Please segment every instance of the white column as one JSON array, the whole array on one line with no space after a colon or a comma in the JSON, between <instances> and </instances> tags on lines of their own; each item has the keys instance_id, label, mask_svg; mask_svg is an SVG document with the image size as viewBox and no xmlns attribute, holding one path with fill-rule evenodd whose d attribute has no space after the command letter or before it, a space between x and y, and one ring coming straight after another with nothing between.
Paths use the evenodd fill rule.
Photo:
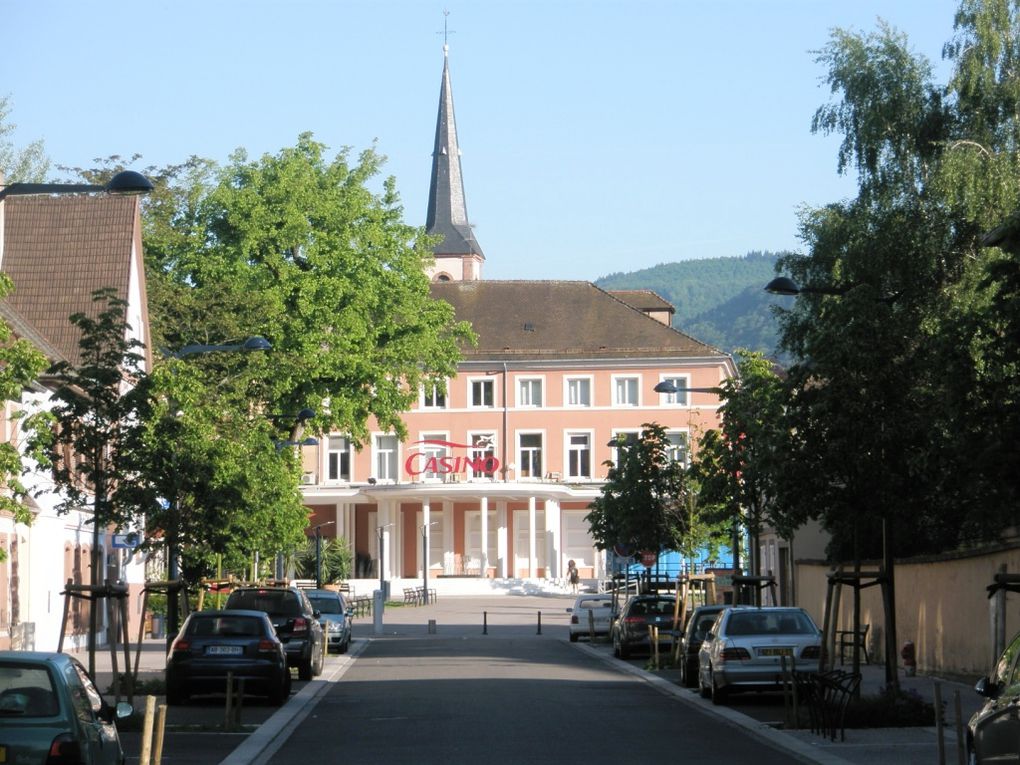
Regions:
<instances>
[{"instance_id":1,"label":"white column","mask_svg":"<svg viewBox=\"0 0 1020 765\"><path fill-rule=\"evenodd\" d=\"M561 552L561 521L558 501L548 498L545 502L545 520L547 535L547 561L546 578L556 578L561 576L562 569Z\"/></svg>"},{"instance_id":2,"label":"white column","mask_svg":"<svg viewBox=\"0 0 1020 765\"><path fill-rule=\"evenodd\" d=\"M424 529L424 539L422 543L422 569L424 573L429 570L429 558L431 531L430 525L431 517L431 508L429 499L425 496L422 503L422 521Z\"/></svg>"},{"instance_id":3,"label":"white column","mask_svg":"<svg viewBox=\"0 0 1020 765\"><path fill-rule=\"evenodd\" d=\"M488 531L488 500L487 496L482 496L480 501L481 543L481 574L483 578L486 577L489 565L487 541Z\"/></svg>"},{"instance_id":4,"label":"white column","mask_svg":"<svg viewBox=\"0 0 1020 765\"><path fill-rule=\"evenodd\" d=\"M443 563L444 573L451 575L456 574L455 553L455 540L453 506L453 502L444 502L442 511L443 515L443 544L444 548Z\"/></svg>"},{"instance_id":5,"label":"white column","mask_svg":"<svg viewBox=\"0 0 1020 765\"><path fill-rule=\"evenodd\" d=\"M383 528L383 542L382 546L383 558L381 563L384 579L389 580L393 578L394 574L392 567L393 555L393 533L395 529L395 522L392 501L387 500L382 502L380 509L382 515L382 519L380 524Z\"/></svg>"},{"instance_id":6,"label":"white column","mask_svg":"<svg viewBox=\"0 0 1020 765\"><path fill-rule=\"evenodd\" d=\"M536 525L537 519L536 498L533 494L529 499L529 572L528 576L533 579L537 577L537 532Z\"/></svg>"},{"instance_id":7,"label":"white column","mask_svg":"<svg viewBox=\"0 0 1020 765\"><path fill-rule=\"evenodd\" d=\"M497 543L498 573L499 577L504 578L508 578L508 554L509 550L508 539L507 503L504 499L496 502L497 510Z\"/></svg>"}]
</instances>

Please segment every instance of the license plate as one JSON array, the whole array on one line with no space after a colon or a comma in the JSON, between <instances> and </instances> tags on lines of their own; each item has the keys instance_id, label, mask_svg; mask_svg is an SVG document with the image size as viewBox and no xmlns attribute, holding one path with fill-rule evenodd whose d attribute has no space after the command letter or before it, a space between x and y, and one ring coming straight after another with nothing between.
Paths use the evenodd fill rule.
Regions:
<instances>
[{"instance_id":1,"label":"license plate","mask_svg":"<svg viewBox=\"0 0 1020 765\"><path fill-rule=\"evenodd\" d=\"M784 647L771 647L759 649L759 655L766 656L793 656L793 652L792 648Z\"/></svg>"},{"instance_id":2,"label":"license plate","mask_svg":"<svg viewBox=\"0 0 1020 765\"><path fill-rule=\"evenodd\" d=\"M243 653L243 648L240 646L220 646L214 645L212 646L208 646L206 650L207 655L239 655Z\"/></svg>"}]
</instances>

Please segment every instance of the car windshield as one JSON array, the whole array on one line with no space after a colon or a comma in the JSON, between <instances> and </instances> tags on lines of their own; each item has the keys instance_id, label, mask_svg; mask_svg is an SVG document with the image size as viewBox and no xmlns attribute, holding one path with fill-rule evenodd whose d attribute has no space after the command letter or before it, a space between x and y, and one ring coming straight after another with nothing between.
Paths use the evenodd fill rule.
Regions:
<instances>
[{"instance_id":1,"label":"car windshield","mask_svg":"<svg viewBox=\"0 0 1020 765\"><path fill-rule=\"evenodd\" d=\"M332 598L325 596L309 596L309 600L311 601L313 608L323 614L339 614L343 612L339 598Z\"/></svg>"},{"instance_id":2,"label":"car windshield","mask_svg":"<svg viewBox=\"0 0 1020 765\"><path fill-rule=\"evenodd\" d=\"M725 634L729 636L781 634L801 634L808 635L817 633L815 626L804 613L796 611L783 611L777 612L756 611L752 612L733 612L725 628Z\"/></svg>"},{"instance_id":3,"label":"car windshield","mask_svg":"<svg viewBox=\"0 0 1020 765\"><path fill-rule=\"evenodd\" d=\"M285 616L301 616L301 608L297 598L292 592L284 590L247 590L233 592L228 600L227 607L233 609L244 609L262 611L271 614Z\"/></svg>"},{"instance_id":4,"label":"car windshield","mask_svg":"<svg viewBox=\"0 0 1020 765\"><path fill-rule=\"evenodd\" d=\"M0 717L48 717L58 713L58 702L50 674L46 668L41 666L33 667L22 664L0 664Z\"/></svg>"},{"instance_id":5,"label":"car windshield","mask_svg":"<svg viewBox=\"0 0 1020 765\"><path fill-rule=\"evenodd\" d=\"M243 637L262 636L265 631L263 625L260 620L253 617L235 616L198 616L193 619L188 631L189 635L196 637L218 636L223 637Z\"/></svg>"}]
</instances>

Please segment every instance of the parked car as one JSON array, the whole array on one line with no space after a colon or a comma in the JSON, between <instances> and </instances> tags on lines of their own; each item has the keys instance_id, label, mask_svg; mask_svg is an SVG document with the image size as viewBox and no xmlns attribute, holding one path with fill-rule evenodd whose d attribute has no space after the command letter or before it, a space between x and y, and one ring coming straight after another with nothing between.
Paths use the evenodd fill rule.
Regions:
<instances>
[{"instance_id":1,"label":"parked car","mask_svg":"<svg viewBox=\"0 0 1020 765\"><path fill-rule=\"evenodd\" d=\"M322 673L324 659L325 641L319 617L303 590L289 586L251 586L235 589L230 595L226 603L226 609L243 609L261 611L268 615L279 639L283 644L289 666L297 667L300 680L309 680Z\"/></svg>"},{"instance_id":2,"label":"parked car","mask_svg":"<svg viewBox=\"0 0 1020 765\"><path fill-rule=\"evenodd\" d=\"M717 604L697 606L687 614L685 627L680 637L680 648L679 652L681 676L681 684L687 687L696 687L698 680L699 652L704 639L712 627L719 613L730 606Z\"/></svg>"},{"instance_id":3,"label":"parked car","mask_svg":"<svg viewBox=\"0 0 1020 765\"><path fill-rule=\"evenodd\" d=\"M4 651L0 655L0 763L23 763L78 762L94 765L122 765L125 759L115 722L131 715L134 709L124 701L112 707L105 702L84 668L77 660L67 654L42 652Z\"/></svg>"},{"instance_id":4,"label":"parked car","mask_svg":"<svg viewBox=\"0 0 1020 765\"><path fill-rule=\"evenodd\" d=\"M676 606L676 598L672 595L647 594L632 596L627 600L613 624L611 632L614 655L620 658L628 658L634 650L651 651L649 626L659 627L659 648L665 650L672 645L673 638L672 629Z\"/></svg>"},{"instance_id":5,"label":"parked car","mask_svg":"<svg viewBox=\"0 0 1020 765\"><path fill-rule=\"evenodd\" d=\"M1020 702L1020 632L1009 643L999 658L991 674L980 679L975 686L975 691L986 699L984 705L969 719L967 734L969 762L975 763L1020 761L1020 718L1016 715Z\"/></svg>"},{"instance_id":6,"label":"parked car","mask_svg":"<svg viewBox=\"0 0 1020 765\"><path fill-rule=\"evenodd\" d=\"M569 629L569 636L570 642L576 642L580 636L590 636L593 629L595 635L608 635L611 631L613 611L613 597L609 595L589 595L578 595L572 607L565 610L571 614Z\"/></svg>"},{"instance_id":7,"label":"parked car","mask_svg":"<svg viewBox=\"0 0 1020 765\"><path fill-rule=\"evenodd\" d=\"M805 609L788 607L753 607L735 606L721 611L701 646L699 656L699 686L701 695L717 704L724 703L729 693L748 690L773 691L782 689L782 667L800 672L817 672L821 649L821 633Z\"/></svg>"},{"instance_id":8,"label":"parked car","mask_svg":"<svg viewBox=\"0 0 1020 765\"><path fill-rule=\"evenodd\" d=\"M340 592L326 589L304 590L313 607L320 615L320 623L325 633L327 641L327 650L335 650L339 653L345 653L349 648L352 635L353 609L346 601Z\"/></svg>"},{"instance_id":9,"label":"parked car","mask_svg":"<svg viewBox=\"0 0 1020 765\"><path fill-rule=\"evenodd\" d=\"M165 673L167 704L179 705L193 695L225 692L228 673L237 681L244 680L244 694L263 695L274 705L281 705L290 695L291 679L283 644L277 636L268 615L261 611L236 609L201 611L190 614L170 647Z\"/></svg>"}]
</instances>

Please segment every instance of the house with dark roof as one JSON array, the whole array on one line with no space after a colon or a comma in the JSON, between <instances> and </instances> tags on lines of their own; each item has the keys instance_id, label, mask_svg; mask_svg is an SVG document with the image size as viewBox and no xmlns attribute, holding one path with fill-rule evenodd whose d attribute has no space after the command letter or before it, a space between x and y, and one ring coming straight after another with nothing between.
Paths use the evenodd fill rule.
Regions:
<instances>
[{"instance_id":1,"label":"house with dark roof","mask_svg":"<svg viewBox=\"0 0 1020 765\"><path fill-rule=\"evenodd\" d=\"M138 197L80 194L52 196L6 196L0 199L0 269L13 281L15 291L0 303L0 315L18 337L31 341L52 361L80 361L79 331L68 319L74 313L96 316L102 308L91 299L95 290L111 287L128 303L129 334L149 347L149 335ZM0 514L0 545L8 554L0 566L0 648L13 643L50 651L57 647L62 616L62 594L66 583L89 584L93 538L92 507L83 507L63 515L56 510L59 500L49 472L35 471L22 478L30 490L33 521L28 527ZM109 575L125 579L133 590L140 591L144 583L144 565L130 550L114 548L110 530L102 530L100 559L106 562L98 581ZM47 409L52 401L45 376L17 402L6 402L3 414L4 439L18 446L23 441L16 412L30 413ZM65 644L79 648L87 641L88 617L86 604L80 600L72 606ZM130 618L139 619L137 608L131 608Z\"/></svg>"},{"instance_id":2,"label":"house with dark roof","mask_svg":"<svg viewBox=\"0 0 1020 765\"><path fill-rule=\"evenodd\" d=\"M418 404L406 414L407 440L376 428L367 447L358 450L345 433L326 434L316 446L304 447L302 490L313 521L324 535L345 538L356 561L356 574L372 589L378 581L421 580L426 571L431 585L450 592L470 586L506 591L508 581L529 581L540 587L561 580L571 559L585 579L607 576L607 555L595 547L584 518L606 479L605 461L616 459L616 438L638 434L645 423L656 422L667 427L675 459L686 460L702 431L718 426L720 400L707 392L656 393L653 386L669 379L677 388L713 388L736 372L730 356L670 326L674 307L650 290L606 291L589 282L550 280L484 280L481 273L485 259L468 219L447 52L445 48L426 222L427 232L437 237L429 273L433 297L453 305L457 319L471 322L478 345L465 347L456 377L441 387L420 390Z\"/></svg>"}]
</instances>

